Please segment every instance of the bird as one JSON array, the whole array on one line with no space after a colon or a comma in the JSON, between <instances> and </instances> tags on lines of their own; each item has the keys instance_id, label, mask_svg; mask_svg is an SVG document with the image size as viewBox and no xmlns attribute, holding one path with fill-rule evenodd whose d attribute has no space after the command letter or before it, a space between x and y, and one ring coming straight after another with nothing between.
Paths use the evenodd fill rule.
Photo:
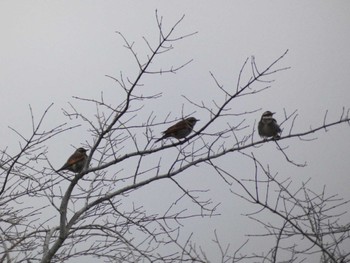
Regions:
<instances>
[{"instance_id":1,"label":"bird","mask_svg":"<svg viewBox=\"0 0 350 263\"><path fill-rule=\"evenodd\" d=\"M268 111L267 111L263 113L260 120L258 124L258 132L260 136L266 139L270 137L272 137L275 139L276 139L280 138L279 133L281 133L281 130L275 119L272 117L275 113Z\"/></svg>"},{"instance_id":2,"label":"bird","mask_svg":"<svg viewBox=\"0 0 350 263\"><path fill-rule=\"evenodd\" d=\"M199 121L199 120L193 117L189 117L189 118L184 119L169 127L167 130L163 131L163 136L155 141L158 142L164 139L171 137L175 138L179 140L186 137L187 136L192 132L193 128L197 121Z\"/></svg>"},{"instance_id":3,"label":"bird","mask_svg":"<svg viewBox=\"0 0 350 263\"><path fill-rule=\"evenodd\" d=\"M83 169L86 163L88 157L86 154L87 150L83 148L78 148L68 159L64 165L58 170L55 172L59 172L63 170L67 170L76 173L80 173Z\"/></svg>"}]
</instances>

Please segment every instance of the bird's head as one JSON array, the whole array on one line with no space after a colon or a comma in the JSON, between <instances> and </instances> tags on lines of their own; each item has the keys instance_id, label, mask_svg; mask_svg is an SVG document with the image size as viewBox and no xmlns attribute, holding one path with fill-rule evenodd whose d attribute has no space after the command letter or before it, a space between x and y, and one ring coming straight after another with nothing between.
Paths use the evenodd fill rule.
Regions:
<instances>
[{"instance_id":1,"label":"bird's head","mask_svg":"<svg viewBox=\"0 0 350 263\"><path fill-rule=\"evenodd\" d=\"M193 117L190 117L185 120L193 127L196 123L198 120L199 122L199 120Z\"/></svg>"},{"instance_id":2,"label":"bird's head","mask_svg":"<svg viewBox=\"0 0 350 263\"><path fill-rule=\"evenodd\" d=\"M262 119L265 118L270 118L276 113L269 111L265 111L262 115Z\"/></svg>"},{"instance_id":3,"label":"bird's head","mask_svg":"<svg viewBox=\"0 0 350 263\"><path fill-rule=\"evenodd\" d=\"M83 154L87 152L87 149L85 149L81 147L77 149L76 152L78 153L82 153Z\"/></svg>"}]
</instances>

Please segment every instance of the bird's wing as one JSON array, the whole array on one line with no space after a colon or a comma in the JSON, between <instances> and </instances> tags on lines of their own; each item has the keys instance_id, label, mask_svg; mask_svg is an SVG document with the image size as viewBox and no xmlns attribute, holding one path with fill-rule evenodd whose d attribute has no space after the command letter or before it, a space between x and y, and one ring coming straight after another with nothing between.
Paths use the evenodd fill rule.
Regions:
<instances>
[{"instance_id":1,"label":"bird's wing","mask_svg":"<svg viewBox=\"0 0 350 263\"><path fill-rule=\"evenodd\" d=\"M56 171L58 172L62 170L64 170L83 160L84 160L85 156L85 154L83 154L77 153L79 154L74 154L71 156L69 158L63 166L58 170Z\"/></svg>"},{"instance_id":2,"label":"bird's wing","mask_svg":"<svg viewBox=\"0 0 350 263\"><path fill-rule=\"evenodd\" d=\"M79 154L75 155L73 154L67 161L63 167L60 169L65 169L72 166L77 163L83 160L84 160L85 156L83 154Z\"/></svg>"},{"instance_id":3,"label":"bird's wing","mask_svg":"<svg viewBox=\"0 0 350 263\"><path fill-rule=\"evenodd\" d=\"M171 134L180 130L186 128L186 123L183 121L179 121L178 123L174 124L174 125L169 127L168 129L163 132L163 134Z\"/></svg>"},{"instance_id":4,"label":"bird's wing","mask_svg":"<svg viewBox=\"0 0 350 263\"><path fill-rule=\"evenodd\" d=\"M70 166L75 164L83 160L84 160L85 156L86 155L80 154L78 155L74 155L70 157L67 161L67 165Z\"/></svg>"},{"instance_id":5,"label":"bird's wing","mask_svg":"<svg viewBox=\"0 0 350 263\"><path fill-rule=\"evenodd\" d=\"M276 126L279 134L280 131L281 133L281 130L278 124L277 125L277 121L274 119L273 118L273 122Z\"/></svg>"}]
</instances>

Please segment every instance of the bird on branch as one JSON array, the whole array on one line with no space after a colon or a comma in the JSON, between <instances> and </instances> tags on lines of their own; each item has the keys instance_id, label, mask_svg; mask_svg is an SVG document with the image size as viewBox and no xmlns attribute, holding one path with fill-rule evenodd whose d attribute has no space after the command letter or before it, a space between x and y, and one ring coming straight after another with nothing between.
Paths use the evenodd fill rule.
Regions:
<instances>
[{"instance_id":1,"label":"bird on branch","mask_svg":"<svg viewBox=\"0 0 350 263\"><path fill-rule=\"evenodd\" d=\"M280 137L281 130L275 119L272 117L275 113L269 112L271 111L267 111L263 113L260 120L258 124L258 131L259 135L265 139L272 137L275 139L279 139Z\"/></svg>"},{"instance_id":2,"label":"bird on branch","mask_svg":"<svg viewBox=\"0 0 350 263\"><path fill-rule=\"evenodd\" d=\"M189 117L189 118L184 119L169 127L167 130L163 131L163 136L155 141L158 142L164 139L171 137L175 138L179 140L184 138L188 136L192 131L197 121L199 121L199 120L193 117Z\"/></svg>"},{"instance_id":3,"label":"bird on branch","mask_svg":"<svg viewBox=\"0 0 350 263\"><path fill-rule=\"evenodd\" d=\"M83 148L78 148L68 159L64 165L58 170L55 172L59 172L63 170L67 170L76 173L80 173L83 169L86 163L88 157L86 154L87 150Z\"/></svg>"}]
</instances>

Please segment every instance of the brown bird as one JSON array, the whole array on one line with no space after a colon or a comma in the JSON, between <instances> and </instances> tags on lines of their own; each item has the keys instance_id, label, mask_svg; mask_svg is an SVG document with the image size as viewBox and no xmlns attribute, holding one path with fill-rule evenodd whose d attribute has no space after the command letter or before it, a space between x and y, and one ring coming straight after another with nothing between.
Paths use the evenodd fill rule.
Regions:
<instances>
[{"instance_id":1,"label":"brown bird","mask_svg":"<svg viewBox=\"0 0 350 263\"><path fill-rule=\"evenodd\" d=\"M272 138L277 139L280 137L279 134L280 132L281 134L281 130L275 119L271 116L276 113L269 112L271 111L267 111L262 114L261 119L258 124L258 132L260 136L266 139L269 137L274 137Z\"/></svg>"},{"instance_id":2,"label":"brown bird","mask_svg":"<svg viewBox=\"0 0 350 263\"><path fill-rule=\"evenodd\" d=\"M63 170L67 170L76 173L80 173L83 169L86 163L88 157L86 154L87 150L83 148L78 148L68 159L64 165L58 170L56 172L62 171Z\"/></svg>"},{"instance_id":3,"label":"brown bird","mask_svg":"<svg viewBox=\"0 0 350 263\"><path fill-rule=\"evenodd\" d=\"M192 132L193 128L197 121L199 121L199 120L193 117L189 117L189 118L182 120L173 125L163 132L164 135L159 139L156 140L156 143L157 142L166 138L173 137L179 140L186 137L187 136Z\"/></svg>"}]
</instances>

